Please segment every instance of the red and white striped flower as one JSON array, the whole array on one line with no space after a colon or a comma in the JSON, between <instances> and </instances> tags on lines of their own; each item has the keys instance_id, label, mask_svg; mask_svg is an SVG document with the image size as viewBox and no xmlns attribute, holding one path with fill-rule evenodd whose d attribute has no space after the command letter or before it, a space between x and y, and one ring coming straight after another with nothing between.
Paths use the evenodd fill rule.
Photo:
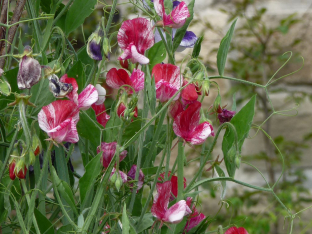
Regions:
<instances>
[{"instance_id":1,"label":"red and white striped flower","mask_svg":"<svg viewBox=\"0 0 312 234\"><path fill-rule=\"evenodd\" d=\"M171 192L170 201L174 200L177 197L178 193L178 177L174 175L171 175L171 172L170 170L168 173L168 177L170 178L170 175L171 177L170 182L171 180ZM159 175L158 181L164 181L165 177L165 173L163 173ZM184 182L184 188L186 188L187 184L186 178L184 176L183 180L184 178L183 184Z\"/></svg>"},{"instance_id":2,"label":"red and white striped flower","mask_svg":"<svg viewBox=\"0 0 312 234\"><path fill-rule=\"evenodd\" d=\"M115 154L117 143L118 142L105 143L107 142L102 142L100 146L98 146L97 151L97 153L103 152L102 157L102 161L103 167L107 168L109 165L111 161ZM121 161L126 157L127 153L127 151L125 150L121 152L119 156L120 161Z\"/></svg>"},{"instance_id":3,"label":"red and white striped flower","mask_svg":"<svg viewBox=\"0 0 312 234\"><path fill-rule=\"evenodd\" d=\"M120 60L131 59L132 63L149 64L149 59L144 56L145 51L150 48L154 45L154 39L153 28L151 24L147 19L139 17L131 20L127 20L123 22L118 32L117 39L119 47L125 52L118 58Z\"/></svg>"},{"instance_id":4,"label":"red and white striped flower","mask_svg":"<svg viewBox=\"0 0 312 234\"><path fill-rule=\"evenodd\" d=\"M104 103L103 103L99 105L94 104L93 103L92 108L95 112L96 118L99 124L100 124L105 128L106 125L110 118L110 116L106 113L106 109Z\"/></svg>"},{"instance_id":5,"label":"red and white striped flower","mask_svg":"<svg viewBox=\"0 0 312 234\"><path fill-rule=\"evenodd\" d=\"M158 15L162 17L162 20L156 23L158 24L155 25L159 26L166 27L165 26L173 28L179 28L183 26L186 20L190 15L188 8L185 2L182 2L177 5L172 11L169 15L166 14L164 4L164 0L154 0L154 7Z\"/></svg>"},{"instance_id":6,"label":"red and white striped flower","mask_svg":"<svg viewBox=\"0 0 312 234\"><path fill-rule=\"evenodd\" d=\"M106 84L112 88L117 89L124 85L128 85L132 87L135 91L136 92L138 92L144 88L144 73L139 69L134 69L130 77L128 73L125 69L119 69L114 68L110 69L106 76ZM125 87L125 88L129 94L133 93L132 89L126 86Z\"/></svg>"},{"instance_id":7,"label":"red and white striped flower","mask_svg":"<svg viewBox=\"0 0 312 234\"><path fill-rule=\"evenodd\" d=\"M190 83L186 80L183 81L183 86L188 85L182 90L181 95L181 99L183 104L186 105L193 103L195 100L196 102L198 98L198 94L196 90L196 86L193 83L189 84L187 83Z\"/></svg>"},{"instance_id":8,"label":"red and white striped flower","mask_svg":"<svg viewBox=\"0 0 312 234\"><path fill-rule=\"evenodd\" d=\"M204 123L199 123L200 119L200 115L201 103L197 101L189 105L187 109L183 111L175 117L173 125L173 129L176 135L184 139L185 141L190 143L194 145L201 144L205 141L208 136L213 134L213 128L211 124L207 121L203 122Z\"/></svg>"},{"instance_id":9,"label":"red and white striped flower","mask_svg":"<svg viewBox=\"0 0 312 234\"><path fill-rule=\"evenodd\" d=\"M166 223L178 223L182 221L184 216L185 216L191 213L191 211L187 204L185 200L181 200L173 205L168 209L169 200L171 195L171 181L166 181L168 182L161 183L157 183L157 195L155 196L153 204L151 210L152 215L161 221L161 223L165 222Z\"/></svg>"},{"instance_id":10,"label":"red and white striped flower","mask_svg":"<svg viewBox=\"0 0 312 234\"><path fill-rule=\"evenodd\" d=\"M186 202L189 207L192 211L192 212L188 218L186 225L185 225L183 233L185 234L187 233L193 228L200 224L206 217L203 213L199 213L194 204L192 206L192 198L190 197L188 197Z\"/></svg>"},{"instance_id":11,"label":"red and white striped flower","mask_svg":"<svg viewBox=\"0 0 312 234\"><path fill-rule=\"evenodd\" d=\"M57 100L42 108L38 115L38 120L40 128L47 133L51 140L56 141L54 142L60 143L64 141L72 143L78 142L79 138L77 131L76 125L79 119L79 109L77 105L73 101L69 100Z\"/></svg>"},{"instance_id":12,"label":"red and white striped flower","mask_svg":"<svg viewBox=\"0 0 312 234\"><path fill-rule=\"evenodd\" d=\"M180 68L174 65L170 64L156 64L152 70L152 76L155 78L156 96L161 102L165 102L169 100L181 87L182 83L182 78L180 74ZM179 94L173 99L176 100L179 98Z\"/></svg>"}]
</instances>

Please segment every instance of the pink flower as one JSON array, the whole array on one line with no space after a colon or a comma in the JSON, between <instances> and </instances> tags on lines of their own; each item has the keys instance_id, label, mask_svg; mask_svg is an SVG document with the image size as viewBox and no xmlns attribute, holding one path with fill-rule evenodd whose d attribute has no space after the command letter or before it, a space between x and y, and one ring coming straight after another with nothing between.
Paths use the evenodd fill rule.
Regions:
<instances>
[{"instance_id":1,"label":"pink flower","mask_svg":"<svg viewBox=\"0 0 312 234\"><path fill-rule=\"evenodd\" d=\"M176 100L176 101L171 103L168 110L168 113L171 118L175 119L175 117L183 111L184 111L183 105L182 104L180 100Z\"/></svg>"},{"instance_id":2,"label":"pink flower","mask_svg":"<svg viewBox=\"0 0 312 234\"><path fill-rule=\"evenodd\" d=\"M168 209L168 206L171 193L170 194L171 188L171 183L172 182L169 181L162 183L157 183L157 195L155 196L151 211L154 217L155 217L161 221L161 223L165 222L166 223L178 223L182 221L183 217L191 213L190 209L187 205L185 200L180 200L180 201L176 203Z\"/></svg>"},{"instance_id":3,"label":"pink flower","mask_svg":"<svg viewBox=\"0 0 312 234\"><path fill-rule=\"evenodd\" d=\"M102 161L103 167L107 168L109 165L112 159L115 154L117 143L118 142L105 143L107 142L102 142L100 146L98 146L97 151L97 153L103 152L102 157ZM121 161L126 157L127 153L127 151L125 150L121 152L119 156L120 161Z\"/></svg>"},{"instance_id":4,"label":"pink flower","mask_svg":"<svg viewBox=\"0 0 312 234\"><path fill-rule=\"evenodd\" d=\"M106 113L106 109L104 103L103 103L99 105L94 104L91 106L94 111L95 111L96 117L97 120L99 124L100 124L105 128L106 125L110 118L110 116Z\"/></svg>"},{"instance_id":5,"label":"pink flower","mask_svg":"<svg viewBox=\"0 0 312 234\"><path fill-rule=\"evenodd\" d=\"M225 233L226 234L248 234L247 230L246 229L242 227L239 228L233 227L229 228Z\"/></svg>"},{"instance_id":6,"label":"pink flower","mask_svg":"<svg viewBox=\"0 0 312 234\"><path fill-rule=\"evenodd\" d=\"M123 172L119 170L118 171L123 183L126 183L127 181L127 174L126 174ZM114 167L111 173L110 177L114 175L116 173L116 169Z\"/></svg>"},{"instance_id":7,"label":"pink flower","mask_svg":"<svg viewBox=\"0 0 312 234\"><path fill-rule=\"evenodd\" d=\"M142 188L144 180L144 175L141 169L140 168L139 175L137 185L137 192ZM133 165L127 175L128 175L128 182L129 180L133 180L135 179L135 175L137 170L137 166L135 165ZM129 184L131 188L133 187L133 183L131 183Z\"/></svg>"},{"instance_id":8,"label":"pink flower","mask_svg":"<svg viewBox=\"0 0 312 234\"><path fill-rule=\"evenodd\" d=\"M213 130L213 128L211 124L207 121L200 124L199 122L200 120L200 113L201 103L197 101L188 106L188 108L184 111L177 115L174 121L173 125L173 129L176 135L184 139L185 141L190 143L194 145L201 144L205 141L208 136L212 134Z\"/></svg>"},{"instance_id":9,"label":"pink flower","mask_svg":"<svg viewBox=\"0 0 312 234\"><path fill-rule=\"evenodd\" d=\"M134 69L130 77L129 76L127 71L123 69L118 69L114 68L110 69L106 76L106 84L112 88L117 89L124 85L128 85L132 87L135 91L136 92L138 92L144 88L144 74L141 70L137 69ZM132 89L126 86L125 87L125 88L129 94L133 93Z\"/></svg>"},{"instance_id":10,"label":"pink flower","mask_svg":"<svg viewBox=\"0 0 312 234\"><path fill-rule=\"evenodd\" d=\"M189 84L187 87L182 90L181 94L181 98L182 102L184 105L188 105L188 104L192 103L197 100L198 96L198 94L196 90L196 86L193 84ZM183 86L187 85L188 83L188 81L186 80L183 81Z\"/></svg>"},{"instance_id":11,"label":"pink flower","mask_svg":"<svg viewBox=\"0 0 312 234\"><path fill-rule=\"evenodd\" d=\"M145 51L150 48L154 45L154 39L153 28L151 24L147 19L139 17L131 20L127 20L123 22L118 32L117 39L119 47L125 52L118 58L120 60L131 59L132 63L138 62L141 64L149 64L149 59L144 56Z\"/></svg>"},{"instance_id":12,"label":"pink flower","mask_svg":"<svg viewBox=\"0 0 312 234\"><path fill-rule=\"evenodd\" d=\"M156 26L160 26L164 27L165 26L173 28L179 28L183 26L186 20L186 18L190 17L190 14L187 6L185 2L181 2L177 7L175 7L169 15L166 14L164 4L164 0L154 0L154 7L158 15L162 17L162 21L157 22Z\"/></svg>"},{"instance_id":13,"label":"pink flower","mask_svg":"<svg viewBox=\"0 0 312 234\"><path fill-rule=\"evenodd\" d=\"M206 217L204 214L198 212L195 205L191 206L192 198L188 197L186 202L189 207L193 212L192 213L188 218L187 222L184 229L184 233L187 233L193 228L200 224Z\"/></svg>"},{"instance_id":14,"label":"pink flower","mask_svg":"<svg viewBox=\"0 0 312 234\"><path fill-rule=\"evenodd\" d=\"M79 109L77 105L73 101L67 100L57 100L42 108L38 115L38 120L40 128L47 133L52 140L58 143L60 143L64 141L72 143L76 143L79 139L76 127L76 125L79 119Z\"/></svg>"},{"instance_id":15,"label":"pink flower","mask_svg":"<svg viewBox=\"0 0 312 234\"><path fill-rule=\"evenodd\" d=\"M177 197L178 193L178 177L174 175L172 175L170 180L171 182L171 194L170 201L174 200ZM158 181L163 181L165 178L165 173L163 173L159 175ZM185 189L187 185L186 181L187 183L185 176L184 179L184 187ZM169 179L171 174L171 173L169 170L168 175Z\"/></svg>"},{"instance_id":16,"label":"pink flower","mask_svg":"<svg viewBox=\"0 0 312 234\"><path fill-rule=\"evenodd\" d=\"M179 67L176 66L171 64L156 64L152 70L152 76L155 78L156 96L161 102L165 102L167 101L180 89L182 82L180 71ZM179 98L179 95L178 95L173 99L176 100Z\"/></svg>"},{"instance_id":17,"label":"pink flower","mask_svg":"<svg viewBox=\"0 0 312 234\"><path fill-rule=\"evenodd\" d=\"M94 86L90 84L78 95L77 90L78 92L78 85L75 79L73 78L69 78L66 73L61 77L60 81L64 83L68 83L72 84L73 88L73 90L68 94L67 95L68 98L77 104L80 110L86 110L90 108L92 104L98 101L98 92Z\"/></svg>"}]
</instances>

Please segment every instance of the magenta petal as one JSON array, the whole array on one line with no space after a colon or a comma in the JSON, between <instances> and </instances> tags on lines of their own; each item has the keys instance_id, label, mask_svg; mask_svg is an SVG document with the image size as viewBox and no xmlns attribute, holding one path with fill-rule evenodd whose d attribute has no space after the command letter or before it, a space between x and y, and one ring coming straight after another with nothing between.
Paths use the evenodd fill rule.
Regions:
<instances>
[{"instance_id":1,"label":"magenta petal","mask_svg":"<svg viewBox=\"0 0 312 234\"><path fill-rule=\"evenodd\" d=\"M123 69L119 69L114 68L110 69L106 76L106 81L107 85L111 87L111 88L118 89L123 85L131 85L131 81L127 71Z\"/></svg>"},{"instance_id":2,"label":"magenta petal","mask_svg":"<svg viewBox=\"0 0 312 234\"><path fill-rule=\"evenodd\" d=\"M104 103L103 103L99 105L94 104L93 103L92 108L95 112L96 118L99 124L100 124L105 128L106 125L110 118L110 116L106 113L106 109Z\"/></svg>"},{"instance_id":3,"label":"magenta petal","mask_svg":"<svg viewBox=\"0 0 312 234\"><path fill-rule=\"evenodd\" d=\"M168 209L165 214L163 221L171 223L178 223L182 221L184 216L188 214L187 207L189 211L189 207L187 205L185 200L181 200L175 204Z\"/></svg>"},{"instance_id":4,"label":"magenta petal","mask_svg":"<svg viewBox=\"0 0 312 234\"><path fill-rule=\"evenodd\" d=\"M132 73L130 78L132 85L131 85L134 89L137 93L138 92L144 88L144 78L145 76L143 72L139 69L134 69Z\"/></svg>"},{"instance_id":5,"label":"magenta petal","mask_svg":"<svg viewBox=\"0 0 312 234\"><path fill-rule=\"evenodd\" d=\"M97 153L98 153L102 151L103 152L102 157L102 159L103 167L107 168L109 165L112 159L115 154L117 143L118 142L105 143L107 142L102 142L100 146L99 145L97 149ZM125 150L120 153L120 160L118 161L121 161L126 157L127 153L127 151Z\"/></svg>"},{"instance_id":6,"label":"magenta petal","mask_svg":"<svg viewBox=\"0 0 312 234\"><path fill-rule=\"evenodd\" d=\"M201 144L202 144L212 132L211 131L211 124L208 122L204 122L200 124L193 130L193 131L189 133L189 139L186 141L190 141L189 142L194 145Z\"/></svg>"},{"instance_id":7,"label":"magenta petal","mask_svg":"<svg viewBox=\"0 0 312 234\"><path fill-rule=\"evenodd\" d=\"M96 89L93 85L90 84L79 94L78 99L78 105L81 110L86 110L90 108L92 104L96 102L98 99L98 93Z\"/></svg>"},{"instance_id":8,"label":"magenta petal","mask_svg":"<svg viewBox=\"0 0 312 234\"><path fill-rule=\"evenodd\" d=\"M157 193L154 199L153 206L152 204L151 212L153 215L155 217L161 220L163 220L165 217L166 212L168 208L169 201L171 194L171 182L169 181L167 181L163 183L157 183Z\"/></svg>"},{"instance_id":9,"label":"magenta petal","mask_svg":"<svg viewBox=\"0 0 312 234\"><path fill-rule=\"evenodd\" d=\"M226 234L248 234L247 230L246 229L242 227L239 228L233 227L229 228L225 233Z\"/></svg>"},{"instance_id":10,"label":"magenta petal","mask_svg":"<svg viewBox=\"0 0 312 234\"><path fill-rule=\"evenodd\" d=\"M186 233L192 229L193 228L200 224L206 217L204 214L200 213L200 214L194 217L192 217L188 220L184 229L185 234Z\"/></svg>"},{"instance_id":11,"label":"magenta petal","mask_svg":"<svg viewBox=\"0 0 312 234\"><path fill-rule=\"evenodd\" d=\"M179 24L184 23L181 25L182 27L185 22L186 18L190 17L190 14L187 6L185 2L181 2L176 8L174 8L171 14L171 17L173 21L177 24Z\"/></svg>"},{"instance_id":12,"label":"magenta petal","mask_svg":"<svg viewBox=\"0 0 312 234\"><path fill-rule=\"evenodd\" d=\"M126 183L127 181L127 175L123 172L119 170L119 174L121 178L123 183ZM110 178L114 173L115 175L116 170L114 167L111 173Z\"/></svg>"},{"instance_id":13,"label":"magenta petal","mask_svg":"<svg viewBox=\"0 0 312 234\"><path fill-rule=\"evenodd\" d=\"M157 83L156 88L156 98L160 100L160 102L165 102L169 100L169 99L180 89L175 86L169 83L170 82L163 81L161 81ZM173 99L176 100L179 98L180 94L179 94Z\"/></svg>"}]
</instances>

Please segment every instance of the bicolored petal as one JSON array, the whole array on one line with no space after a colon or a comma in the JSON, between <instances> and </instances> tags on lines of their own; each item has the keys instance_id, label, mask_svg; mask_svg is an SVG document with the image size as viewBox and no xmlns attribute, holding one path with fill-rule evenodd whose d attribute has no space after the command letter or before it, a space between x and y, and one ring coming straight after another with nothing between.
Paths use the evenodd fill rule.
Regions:
<instances>
[{"instance_id":1,"label":"bicolored petal","mask_svg":"<svg viewBox=\"0 0 312 234\"><path fill-rule=\"evenodd\" d=\"M178 223L182 221L184 216L190 213L190 210L188 206L187 205L185 200L181 200L175 204L168 209L165 214L165 216L163 220L165 222L174 223Z\"/></svg>"},{"instance_id":2,"label":"bicolored petal","mask_svg":"<svg viewBox=\"0 0 312 234\"><path fill-rule=\"evenodd\" d=\"M61 77L60 81L63 83L71 84L73 88L71 92L67 94L67 97L71 100L75 102L77 105L78 103L78 86L77 82L75 78L69 78L67 74L65 74Z\"/></svg>"},{"instance_id":3,"label":"bicolored petal","mask_svg":"<svg viewBox=\"0 0 312 234\"><path fill-rule=\"evenodd\" d=\"M138 92L143 89L144 89L144 78L145 76L143 72L139 69L134 69L130 77L131 82L131 86L133 87L136 92Z\"/></svg>"},{"instance_id":4,"label":"bicolored petal","mask_svg":"<svg viewBox=\"0 0 312 234\"><path fill-rule=\"evenodd\" d=\"M200 124L191 132L190 131L188 138L186 139L184 139L194 145L202 144L207 138L207 137L211 135L212 131L211 130L211 124L208 122L204 122Z\"/></svg>"},{"instance_id":5,"label":"bicolored petal","mask_svg":"<svg viewBox=\"0 0 312 234\"><path fill-rule=\"evenodd\" d=\"M165 217L167 209L168 211L168 206L171 193L171 182L169 181L162 183L157 183L157 193L155 197L154 196L154 201L151 210L152 215L157 218L161 220L163 220Z\"/></svg>"},{"instance_id":6,"label":"bicolored petal","mask_svg":"<svg viewBox=\"0 0 312 234\"><path fill-rule=\"evenodd\" d=\"M181 113L184 109L182 104L180 100L176 100L176 101L171 103L168 110L168 113L171 118L175 119L176 116Z\"/></svg>"},{"instance_id":7,"label":"bicolored petal","mask_svg":"<svg viewBox=\"0 0 312 234\"><path fill-rule=\"evenodd\" d=\"M90 108L93 103L97 102L98 98L98 93L96 89L93 85L89 84L78 96L78 103L79 109L84 110L86 110Z\"/></svg>"},{"instance_id":8,"label":"bicolored petal","mask_svg":"<svg viewBox=\"0 0 312 234\"><path fill-rule=\"evenodd\" d=\"M191 229L199 225L206 217L204 214L201 213L195 216L191 217L190 218L187 222L184 229L184 233L188 233Z\"/></svg>"},{"instance_id":9,"label":"bicolored petal","mask_svg":"<svg viewBox=\"0 0 312 234\"><path fill-rule=\"evenodd\" d=\"M175 24L181 25L180 28L185 22L185 21L190 15L188 8L185 2L182 1L179 5L174 8L170 15ZM183 23L182 25L180 24Z\"/></svg>"},{"instance_id":10,"label":"bicolored petal","mask_svg":"<svg viewBox=\"0 0 312 234\"><path fill-rule=\"evenodd\" d=\"M137 63L137 62L141 64L147 64L149 63L149 59L145 56L144 55L139 53L137 50L136 46L132 45L134 46L131 46L131 56L132 54L131 59L132 63Z\"/></svg>"},{"instance_id":11,"label":"bicolored petal","mask_svg":"<svg viewBox=\"0 0 312 234\"><path fill-rule=\"evenodd\" d=\"M141 189L143 185L144 179L144 175L141 169L140 168L139 175L137 185L137 191ZM135 179L135 175L137 170L137 166L135 165L133 165L127 175L128 175L129 179L127 180L131 179L129 180L133 180ZM132 183L128 185L130 185L131 188L133 185Z\"/></svg>"},{"instance_id":12,"label":"bicolored petal","mask_svg":"<svg viewBox=\"0 0 312 234\"><path fill-rule=\"evenodd\" d=\"M123 69L119 69L113 68L111 69L110 69L106 76L106 81L107 85L111 87L111 88L118 89L123 85L131 85L131 81L129 75L127 71Z\"/></svg>"},{"instance_id":13,"label":"bicolored petal","mask_svg":"<svg viewBox=\"0 0 312 234\"><path fill-rule=\"evenodd\" d=\"M228 229L225 233L226 234L248 234L247 230L245 228L241 227L240 228L234 227L232 227Z\"/></svg>"},{"instance_id":14,"label":"bicolored petal","mask_svg":"<svg viewBox=\"0 0 312 234\"><path fill-rule=\"evenodd\" d=\"M95 112L96 118L99 124L100 124L105 128L106 125L110 118L110 116L106 113L106 109L104 103L103 103L99 105L94 104L91 106L92 108Z\"/></svg>"},{"instance_id":15,"label":"bicolored petal","mask_svg":"<svg viewBox=\"0 0 312 234\"><path fill-rule=\"evenodd\" d=\"M107 142L102 142L100 146L99 145L97 149L97 153L98 153L102 151L103 152L102 157L102 161L103 167L107 168L112 159L115 154L117 143L118 142L105 143ZM126 157L127 153L127 151L125 150L121 152L119 156L120 156L119 161L121 161Z\"/></svg>"},{"instance_id":16,"label":"bicolored petal","mask_svg":"<svg viewBox=\"0 0 312 234\"><path fill-rule=\"evenodd\" d=\"M180 47L190 48L194 47L195 44L198 38L197 37L192 31L186 31L186 32L180 44Z\"/></svg>"},{"instance_id":17,"label":"bicolored petal","mask_svg":"<svg viewBox=\"0 0 312 234\"><path fill-rule=\"evenodd\" d=\"M154 0L153 2L154 4L154 8L156 12L159 16L163 17L164 13L165 15L164 0Z\"/></svg>"},{"instance_id":18,"label":"bicolored petal","mask_svg":"<svg viewBox=\"0 0 312 234\"><path fill-rule=\"evenodd\" d=\"M188 81L184 79L183 86L187 86L186 85L188 86L184 88L181 93L182 93L181 96L183 102L184 100L184 104L189 104L197 100L198 96L195 85L193 84L188 84Z\"/></svg>"},{"instance_id":19,"label":"bicolored petal","mask_svg":"<svg viewBox=\"0 0 312 234\"><path fill-rule=\"evenodd\" d=\"M29 57L25 55L21 59L19 65L19 70L17 76L17 80L18 88L21 89L29 89L34 85L39 82L41 75L41 67L39 63L36 59Z\"/></svg>"},{"instance_id":20,"label":"bicolored petal","mask_svg":"<svg viewBox=\"0 0 312 234\"><path fill-rule=\"evenodd\" d=\"M97 85L95 87L98 93L98 100L94 103L97 105L103 104L105 100L106 92L105 88L99 84L95 84Z\"/></svg>"},{"instance_id":21,"label":"bicolored petal","mask_svg":"<svg viewBox=\"0 0 312 234\"><path fill-rule=\"evenodd\" d=\"M50 137L55 141L59 143L63 142L64 141L72 143L75 143L79 141L79 138L77 130L76 125L77 124L73 118L69 118L71 119L67 119L54 128L50 130L47 132Z\"/></svg>"}]
</instances>

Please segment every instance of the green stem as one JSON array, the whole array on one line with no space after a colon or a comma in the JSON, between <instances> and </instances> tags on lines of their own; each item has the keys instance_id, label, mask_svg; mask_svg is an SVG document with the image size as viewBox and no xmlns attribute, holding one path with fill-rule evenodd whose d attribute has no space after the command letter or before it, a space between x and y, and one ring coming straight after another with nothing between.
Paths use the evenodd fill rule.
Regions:
<instances>
[{"instance_id":1,"label":"green stem","mask_svg":"<svg viewBox=\"0 0 312 234\"><path fill-rule=\"evenodd\" d=\"M93 64L92 68L89 75L87 79L87 81L84 88L89 84L92 82L93 84L94 80L93 78L92 78L97 66L98 62L96 61L94 61Z\"/></svg>"},{"instance_id":2,"label":"green stem","mask_svg":"<svg viewBox=\"0 0 312 234\"><path fill-rule=\"evenodd\" d=\"M263 88L267 87L265 85L261 85L253 82L251 82L244 80L231 77L223 76L210 76L207 78L212 79L226 79L235 81L251 85L262 88Z\"/></svg>"},{"instance_id":3,"label":"green stem","mask_svg":"<svg viewBox=\"0 0 312 234\"><path fill-rule=\"evenodd\" d=\"M107 34L108 36L109 32L113 18L114 16L117 3L117 0L113 0L112 8L111 9L107 23L106 30L106 36Z\"/></svg>"},{"instance_id":4,"label":"green stem","mask_svg":"<svg viewBox=\"0 0 312 234\"><path fill-rule=\"evenodd\" d=\"M184 181L184 175L183 171L184 167L184 150L183 141L180 137L178 145L178 171L177 176L178 174L178 192L177 201L183 200Z\"/></svg>"},{"instance_id":5,"label":"green stem","mask_svg":"<svg viewBox=\"0 0 312 234\"><path fill-rule=\"evenodd\" d=\"M168 62L172 64L175 64L175 61L173 56L170 50L164 37L162 32L158 26L157 29L165 46L169 59L169 60Z\"/></svg>"},{"instance_id":6,"label":"green stem","mask_svg":"<svg viewBox=\"0 0 312 234\"><path fill-rule=\"evenodd\" d=\"M10 154L13 148L15 141L17 137L18 131L18 127L15 131L15 132L12 139L8 150L7 149L7 153L5 159L1 168L0 175L0 182L2 181L2 177L6 167L8 161L10 156Z\"/></svg>"},{"instance_id":7,"label":"green stem","mask_svg":"<svg viewBox=\"0 0 312 234\"><path fill-rule=\"evenodd\" d=\"M57 16L53 21L53 23L51 24L55 25L56 23L66 11L74 0L69 0L67 4L66 5Z\"/></svg>"}]
</instances>

